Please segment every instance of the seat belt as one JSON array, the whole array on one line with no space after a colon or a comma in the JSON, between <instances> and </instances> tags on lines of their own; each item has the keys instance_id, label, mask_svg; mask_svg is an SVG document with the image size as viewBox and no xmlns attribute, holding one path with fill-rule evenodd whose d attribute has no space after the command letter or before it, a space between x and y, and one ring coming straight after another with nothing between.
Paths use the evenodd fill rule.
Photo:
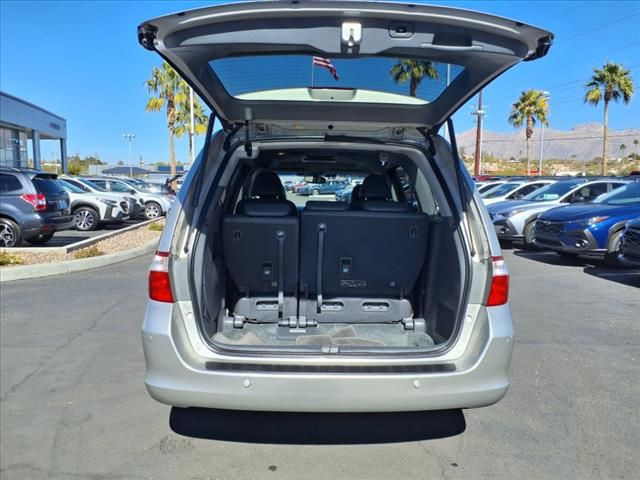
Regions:
<instances>
[{"instance_id":1,"label":"seat belt","mask_svg":"<svg viewBox=\"0 0 640 480\"><path fill-rule=\"evenodd\" d=\"M323 258L324 238L326 230L326 224L320 223L318 226L318 245L317 268L317 313L321 313L321 308L323 303L322 288L322 276Z\"/></svg>"},{"instance_id":2,"label":"seat belt","mask_svg":"<svg viewBox=\"0 0 640 480\"><path fill-rule=\"evenodd\" d=\"M276 237L278 244L278 318L279 320L283 318L284 296L284 255L285 233L284 231L276 231Z\"/></svg>"}]
</instances>

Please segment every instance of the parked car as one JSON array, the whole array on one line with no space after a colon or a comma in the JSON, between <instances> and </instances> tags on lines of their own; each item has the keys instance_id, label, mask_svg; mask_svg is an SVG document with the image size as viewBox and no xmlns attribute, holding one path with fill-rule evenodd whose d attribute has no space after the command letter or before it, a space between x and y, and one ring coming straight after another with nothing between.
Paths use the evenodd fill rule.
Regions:
<instances>
[{"instance_id":1,"label":"parked car","mask_svg":"<svg viewBox=\"0 0 640 480\"><path fill-rule=\"evenodd\" d=\"M620 243L620 252L622 259L622 261L628 265L634 266L640 268L640 216L632 221L628 222L623 232Z\"/></svg>"},{"instance_id":2,"label":"parked car","mask_svg":"<svg viewBox=\"0 0 640 480\"><path fill-rule=\"evenodd\" d=\"M172 204L168 199L161 195L145 192L139 187L126 182L118 178L104 177L82 177L110 192L116 192L134 195L142 200L143 206L142 215L147 219L151 219L158 218L165 215L169 210Z\"/></svg>"},{"instance_id":3,"label":"parked car","mask_svg":"<svg viewBox=\"0 0 640 480\"><path fill-rule=\"evenodd\" d=\"M522 241L525 247L532 247L534 239L533 232L535 222L540 214L554 207L574 203L581 203L593 200L599 196L627 183L625 180L609 179L590 180L585 178L572 178L559 181L535 191L522 199L499 202L487 207L496 232L499 239L505 241Z\"/></svg>"},{"instance_id":4,"label":"parked car","mask_svg":"<svg viewBox=\"0 0 640 480\"><path fill-rule=\"evenodd\" d=\"M623 230L628 221L640 215L640 182L633 182L622 186L588 203L569 205L551 209L540 215L535 224L534 233L534 245L540 248L553 250L563 256L573 257L583 255L603 258L612 266L620 266L618 257Z\"/></svg>"},{"instance_id":5,"label":"parked car","mask_svg":"<svg viewBox=\"0 0 640 480\"><path fill-rule=\"evenodd\" d=\"M175 192L171 190L165 183L147 182L138 179L132 180L134 179L124 178L120 177L119 179L133 186L146 193L150 193L163 196L172 203L175 201Z\"/></svg>"},{"instance_id":6,"label":"parked car","mask_svg":"<svg viewBox=\"0 0 640 480\"><path fill-rule=\"evenodd\" d=\"M74 225L74 217L71 213L68 194L62 189L57 181L57 175L36 170L5 167L0 167L0 247L14 247L19 246L22 240L34 245L42 245L51 240L57 231L72 229Z\"/></svg>"},{"instance_id":7,"label":"parked car","mask_svg":"<svg viewBox=\"0 0 640 480\"><path fill-rule=\"evenodd\" d=\"M138 218L140 216L144 206L143 200L134 194L127 192L110 192L89 180L80 177L60 176L59 178L72 185L86 192L96 194L105 195L109 195L127 202L127 208L126 213L129 218L134 219Z\"/></svg>"},{"instance_id":8,"label":"parked car","mask_svg":"<svg viewBox=\"0 0 640 480\"><path fill-rule=\"evenodd\" d=\"M245 2L212 7L149 20L138 27L139 42L171 63L216 113L216 121L234 127L210 133L171 211L149 273L149 299L141 332L146 364L145 385L154 399L173 406L279 411L401 411L481 407L497 402L506 393L514 333L508 302L508 274L495 233L485 223L485 208L458 154L451 115L502 72L521 61L543 57L551 45L552 33L491 15L445 7L391 3L331 1L320 5L316 2ZM277 173L291 172L324 177L338 169L344 177L363 175L361 209L350 209L343 202L310 200L300 213L287 196ZM407 84L401 90L389 79L389 64L401 53L402 58L452 64L452 82L435 82L412 98ZM340 58L333 86L308 88L308 69L313 55ZM403 200L402 177L414 188L417 210ZM278 74L265 81L261 64L278 65ZM447 123L453 146L436 132Z\"/></svg>"},{"instance_id":9,"label":"parked car","mask_svg":"<svg viewBox=\"0 0 640 480\"><path fill-rule=\"evenodd\" d=\"M341 190L349 185L347 182L340 180L326 180L325 182L317 183L309 183L297 189L296 193L300 195L307 196L311 195L316 196L316 195L335 194L339 190Z\"/></svg>"},{"instance_id":10,"label":"parked car","mask_svg":"<svg viewBox=\"0 0 640 480\"><path fill-rule=\"evenodd\" d=\"M490 180L492 181L481 182L477 183L476 186L478 191L481 195L487 192L492 190L497 187L506 183L507 183L507 180Z\"/></svg>"},{"instance_id":11,"label":"parked car","mask_svg":"<svg viewBox=\"0 0 640 480\"><path fill-rule=\"evenodd\" d=\"M481 196L485 205L489 205L500 202L500 201L521 199L542 187L557 182L554 180L540 180L530 181L520 180L518 181L510 181L493 188L481 194Z\"/></svg>"},{"instance_id":12,"label":"parked car","mask_svg":"<svg viewBox=\"0 0 640 480\"><path fill-rule=\"evenodd\" d=\"M126 200L119 196L112 195L107 193L91 192L86 191L62 178L58 178L58 181L63 190L67 192L69 196L71 212L75 218L75 229L81 231L91 231L97 229L100 224L105 224L124 221L128 218L129 204Z\"/></svg>"}]
</instances>

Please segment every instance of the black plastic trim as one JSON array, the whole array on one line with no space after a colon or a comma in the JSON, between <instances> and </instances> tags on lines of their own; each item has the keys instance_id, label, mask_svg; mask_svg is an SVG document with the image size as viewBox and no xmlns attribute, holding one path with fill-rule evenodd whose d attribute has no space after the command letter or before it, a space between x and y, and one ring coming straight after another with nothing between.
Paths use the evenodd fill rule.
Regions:
<instances>
[{"instance_id":1,"label":"black plastic trim","mask_svg":"<svg viewBox=\"0 0 640 480\"><path fill-rule=\"evenodd\" d=\"M293 365L271 364L253 364L237 363L215 362L206 362L204 367L208 370L230 372L253 372L260 373L264 372L275 373L310 373L325 374L330 373L353 374L390 374L394 375L403 374L448 373L456 371L456 365L448 363L421 365L379 365L375 366L353 365Z\"/></svg>"}]
</instances>

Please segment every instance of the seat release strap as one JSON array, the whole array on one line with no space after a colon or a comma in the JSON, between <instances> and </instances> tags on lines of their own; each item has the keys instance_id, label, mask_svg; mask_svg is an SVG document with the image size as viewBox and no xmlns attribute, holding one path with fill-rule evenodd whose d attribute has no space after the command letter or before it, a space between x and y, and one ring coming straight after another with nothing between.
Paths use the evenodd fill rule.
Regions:
<instances>
[{"instance_id":1,"label":"seat release strap","mask_svg":"<svg viewBox=\"0 0 640 480\"><path fill-rule=\"evenodd\" d=\"M323 305L322 286L323 257L324 242L324 238L326 230L326 224L320 223L318 226L318 245L317 268L317 313L321 313L322 303Z\"/></svg>"},{"instance_id":2,"label":"seat release strap","mask_svg":"<svg viewBox=\"0 0 640 480\"><path fill-rule=\"evenodd\" d=\"M284 255L285 233L284 231L276 231L276 237L278 244L278 313L278 319L282 319L283 315L284 297Z\"/></svg>"}]
</instances>

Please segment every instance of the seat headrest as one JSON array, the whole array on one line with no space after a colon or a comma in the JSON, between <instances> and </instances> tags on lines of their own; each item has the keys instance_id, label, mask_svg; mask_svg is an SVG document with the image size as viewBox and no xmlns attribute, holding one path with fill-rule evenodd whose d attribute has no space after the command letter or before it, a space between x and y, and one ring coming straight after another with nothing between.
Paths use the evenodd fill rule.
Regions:
<instances>
[{"instance_id":1,"label":"seat headrest","mask_svg":"<svg viewBox=\"0 0 640 480\"><path fill-rule=\"evenodd\" d=\"M357 184L359 185L355 185L352 191L351 198L351 204L358 203L361 201L361 192L362 188L361 184Z\"/></svg>"},{"instance_id":2,"label":"seat headrest","mask_svg":"<svg viewBox=\"0 0 640 480\"><path fill-rule=\"evenodd\" d=\"M390 182L386 176L378 174L371 174L366 177L363 182L361 187L360 194L361 197L366 200L387 200L392 198Z\"/></svg>"},{"instance_id":3,"label":"seat headrest","mask_svg":"<svg viewBox=\"0 0 640 480\"><path fill-rule=\"evenodd\" d=\"M249 189L249 197L252 198L258 197L262 199L275 199L284 200L286 196L284 188L279 177L275 172L269 171L261 171L256 174Z\"/></svg>"},{"instance_id":4,"label":"seat headrest","mask_svg":"<svg viewBox=\"0 0 640 480\"><path fill-rule=\"evenodd\" d=\"M279 200L261 199L246 199L239 202L236 208L236 214L257 217L280 217L297 215L297 210L295 206L292 202Z\"/></svg>"}]
</instances>

